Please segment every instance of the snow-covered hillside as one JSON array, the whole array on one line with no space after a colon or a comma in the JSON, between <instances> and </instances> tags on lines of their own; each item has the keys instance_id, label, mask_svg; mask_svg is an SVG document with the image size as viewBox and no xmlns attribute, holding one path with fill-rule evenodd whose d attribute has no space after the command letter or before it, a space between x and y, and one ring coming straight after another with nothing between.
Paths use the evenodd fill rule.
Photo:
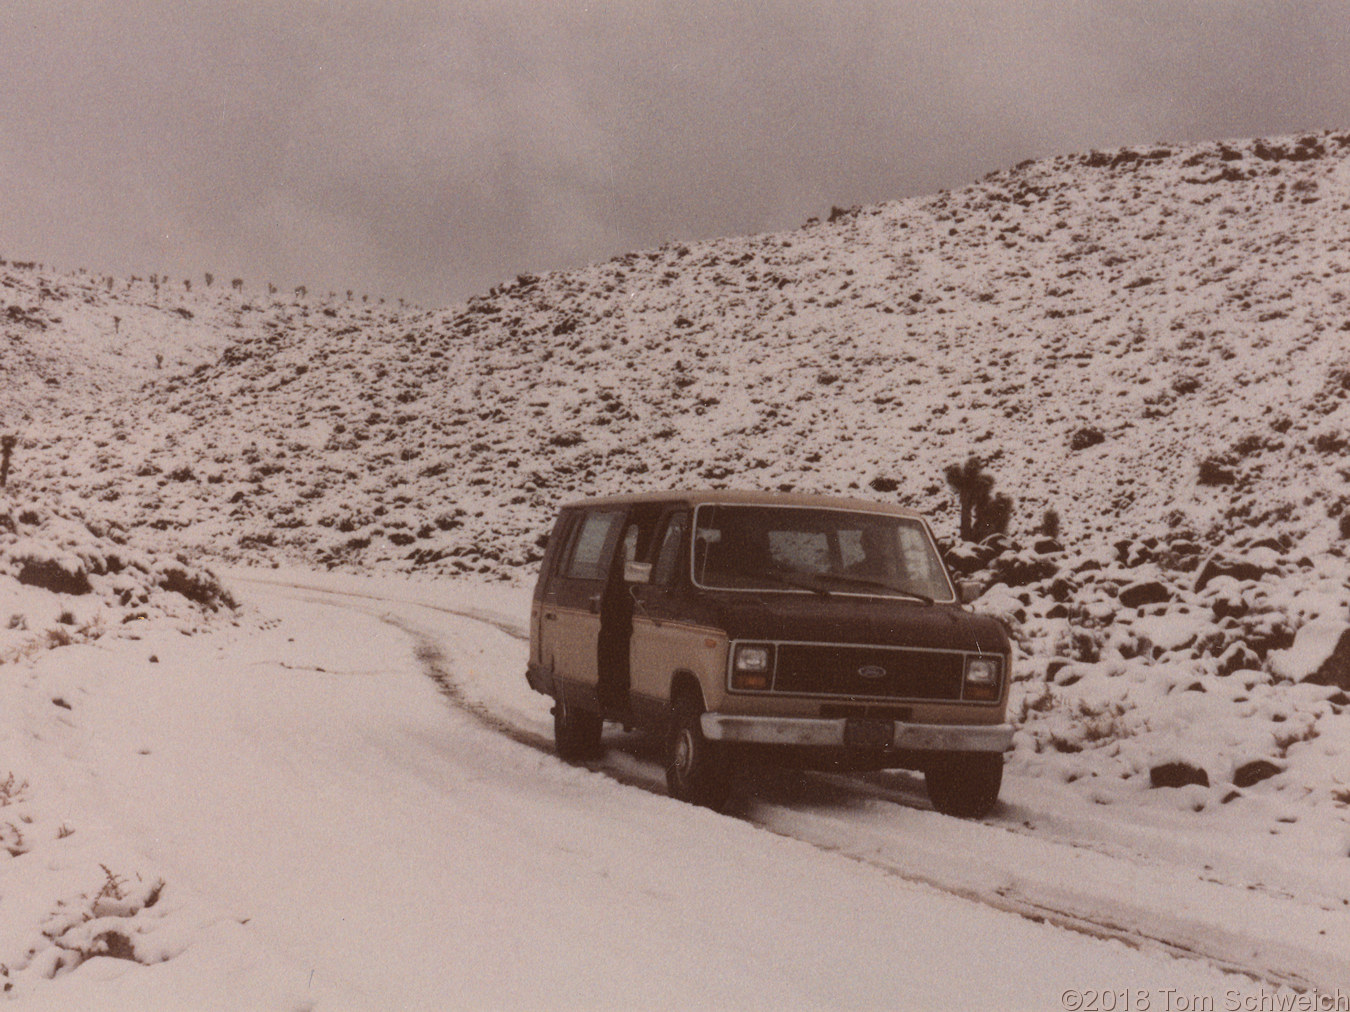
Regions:
<instances>
[{"instance_id":1,"label":"snow-covered hillside","mask_svg":"<svg viewBox=\"0 0 1350 1012\"><path fill-rule=\"evenodd\" d=\"M28 416L15 474L31 488L77 488L127 525L152 524L217 555L270 551L335 564L379 563L435 572L500 571L531 560L553 504L575 494L690 484L869 492L879 488L950 523L952 500L941 470L975 451L1018 502L1013 527L1029 532L1053 506L1070 541L1183 531L1211 544L1254 524L1279 532L1339 535L1350 379L1344 222L1350 203L1350 135L1096 153L1022 165L955 192L839 213L795 232L663 247L574 271L517 279L452 310L432 312L311 295L307 299L164 279L131 283L3 268L4 373Z\"/></svg>"}]
</instances>

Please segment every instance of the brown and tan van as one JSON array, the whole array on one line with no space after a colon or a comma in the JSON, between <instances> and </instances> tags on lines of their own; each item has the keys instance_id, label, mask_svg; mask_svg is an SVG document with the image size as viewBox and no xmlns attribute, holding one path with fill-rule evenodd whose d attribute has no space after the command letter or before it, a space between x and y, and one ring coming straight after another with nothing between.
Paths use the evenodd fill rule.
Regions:
<instances>
[{"instance_id":1,"label":"brown and tan van","mask_svg":"<svg viewBox=\"0 0 1350 1012\"><path fill-rule=\"evenodd\" d=\"M715 491L655 493L591 499L562 506L550 536L533 599L528 682L552 698L557 750L568 759L599 754L604 720L657 730L665 737L668 791L680 799L719 808L729 797L733 765L747 759L818 769L906 768L923 771L933 807L946 813L980 817L996 803L1012 729L1006 721L1011 646L1001 623L963 608L923 517L898 506L841 498L756 492Z\"/></svg>"}]
</instances>

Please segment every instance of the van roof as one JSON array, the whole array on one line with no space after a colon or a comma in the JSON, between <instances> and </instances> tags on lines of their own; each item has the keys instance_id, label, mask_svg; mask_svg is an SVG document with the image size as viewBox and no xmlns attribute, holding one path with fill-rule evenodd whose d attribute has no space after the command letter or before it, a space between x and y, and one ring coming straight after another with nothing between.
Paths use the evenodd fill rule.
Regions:
<instances>
[{"instance_id":1,"label":"van roof","mask_svg":"<svg viewBox=\"0 0 1350 1012\"><path fill-rule=\"evenodd\" d=\"M622 506L646 503L682 503L692 506L705 504L798 506L869 511L922 519L920 512L896 504L844 497L756 490L677 490L614 495L565 502L562 508L587 508L601 506Z\"/></svg>"}]
</instances>

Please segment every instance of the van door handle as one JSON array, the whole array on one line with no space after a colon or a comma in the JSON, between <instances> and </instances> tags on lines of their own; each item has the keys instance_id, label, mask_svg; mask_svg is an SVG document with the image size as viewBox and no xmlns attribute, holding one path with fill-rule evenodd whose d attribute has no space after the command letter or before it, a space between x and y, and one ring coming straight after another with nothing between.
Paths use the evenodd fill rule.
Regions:
<instances>
[{"instance_id":1,"label":"van door handle","mask_svg":"<svg viewBox=\"0 0 1350 1012\"><path fill-rule=\"evenodd\" d=\"M543 619L553 621L557 619L557 614L554 612L544 612Z\"/></svg>"},{"instance_id":2,"label":"van door handle","mask_svg":"<svg viewBox=\"0 0 1350 1012\"><path fill-rule=\"evenodd\" d=\"M654 626L659 627L663 624L660 619L655 617L649 612L645 599L638 586L634 585L629 587L634 604L636 612L640 612L642 616L652 622Z\"/></svg>"}]
</instances>

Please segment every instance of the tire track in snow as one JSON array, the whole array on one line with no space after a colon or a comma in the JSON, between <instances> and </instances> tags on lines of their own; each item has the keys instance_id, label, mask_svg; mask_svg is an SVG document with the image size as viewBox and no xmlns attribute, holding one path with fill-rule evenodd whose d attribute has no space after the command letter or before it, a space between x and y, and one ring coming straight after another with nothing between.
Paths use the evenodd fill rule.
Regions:
<instances>
[{"instance_id":1,"label":"tire track in snow","mask_svg":"<svg viewBox=\"0 0 1350 1012\"><path fill-rule=\"evenodd\" d=\"M1116 941L1135 949L1203 962L1223 972L1244 976L1257 984L1289 988L1301 993L1333 994L1344 985L1344 967L1314 952L1293 948L1263 958L1261 941L1143 908L1120 908L1121 917L1104 916L1100 909L1084 912L1025 893L1014 884L985 888L964 884L954 877L927 873L884 857L878 847L857 842L875 835L868 827L850 825L847 817L793 809L771 801L726 813L765 830L869 866L891 876L1030 920L1105 941ZM489 730L540 752L554 755L553 737L518 725L481 702L469 699L454 677L451 659L433 631L387 612L387 605L402 605L481 623L518 640L529 640L527 627L481 610L389 598L370 593L331 590L314 585L259 579L252 580L306 601L361 612L402 631L412 641L417 662L451 704ZM847 792L855 799L925 811L923 803L911 802L892 789L827 774L831 788ZM605 758L576 764L627 785L664 797L664 783ZM1150 929L1148 921L1168 920L1171 931ZM1013 827L987 826L988 831L1016 832ZM646 762L629 747L620 752ZM1071 841L1055 840L1057 845L1075 847ZM1191 937L1196 928L1205 937Z\"/></svg>"}]
</instances>

